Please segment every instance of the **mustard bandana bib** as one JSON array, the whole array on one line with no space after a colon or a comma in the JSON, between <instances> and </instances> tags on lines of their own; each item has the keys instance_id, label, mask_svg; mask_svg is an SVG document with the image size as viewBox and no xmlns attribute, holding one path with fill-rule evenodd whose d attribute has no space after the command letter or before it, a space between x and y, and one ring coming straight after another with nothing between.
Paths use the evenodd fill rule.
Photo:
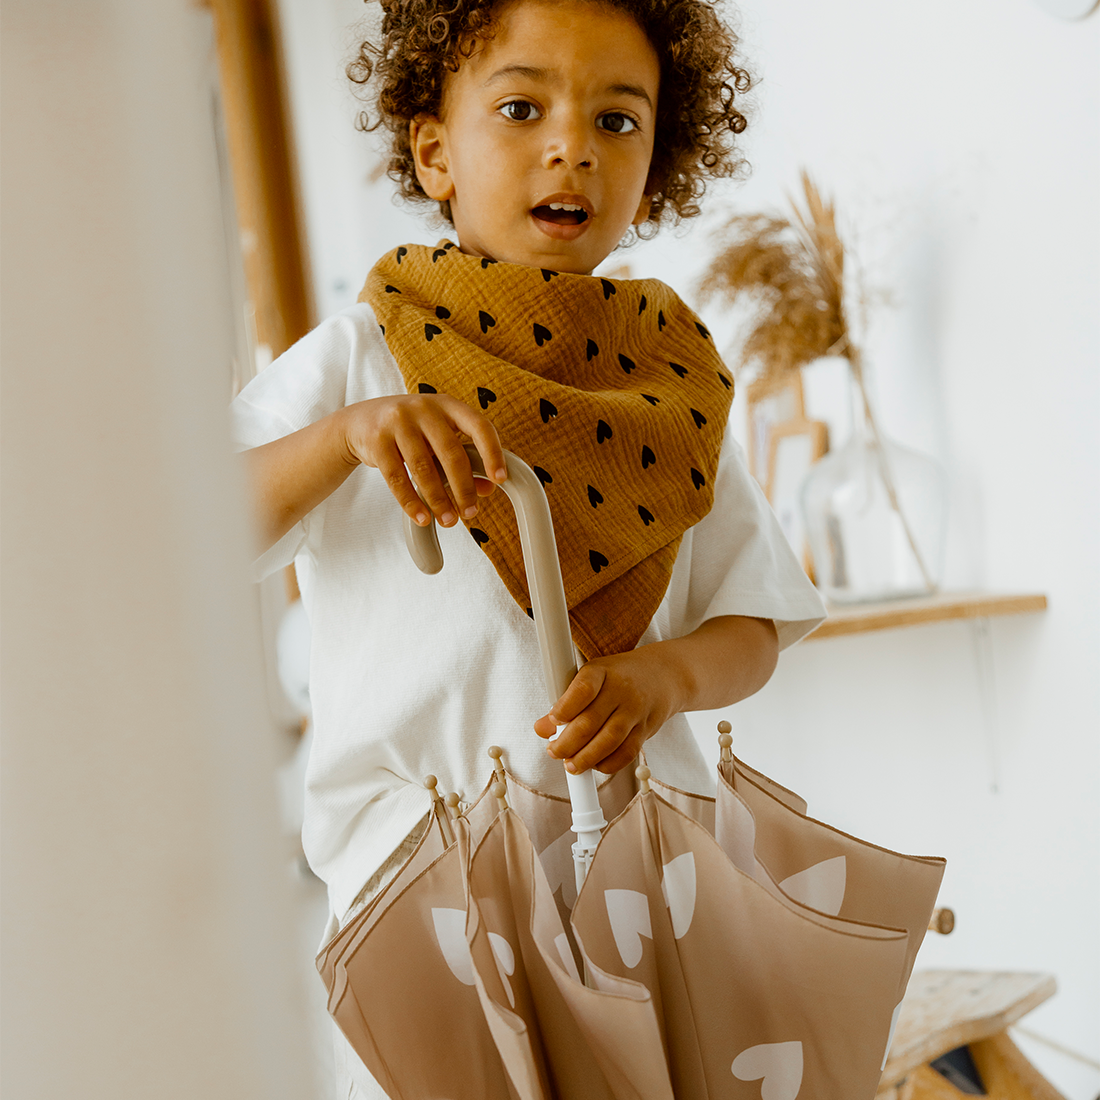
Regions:
<instances>
[{"instance_id":1,"label":"mustard bandana bib","mask_svg":"<svg viewBox=\"0 0 1100 1100\"><path fill-rule=\"evenodd\" d=\"M676 294L659 280L611 280L503 263L464 254L446 240L437 247L402 246L384 256L371 271L360 298L373 308L410 393L445 393L482 410L495 425L503 445L530 464L545 487L554 523L574 640L586 659L631 650L642 636L667 589L682 533L710 511L719 453L733 394L732 382L704 325ZM510 504L501 492L479 500L479 513L467 526L520 606L531 613L518 533Z\"/></svg>"}]
</instances>

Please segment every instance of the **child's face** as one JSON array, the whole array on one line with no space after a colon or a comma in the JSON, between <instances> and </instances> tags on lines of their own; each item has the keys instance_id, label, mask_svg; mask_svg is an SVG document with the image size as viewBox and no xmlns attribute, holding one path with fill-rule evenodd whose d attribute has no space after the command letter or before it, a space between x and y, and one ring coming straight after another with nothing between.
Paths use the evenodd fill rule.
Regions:
<instances>
[{"instance_id":1,"label":"child's face","mask_svg":"<svg viewBox=\"0 0 1100 1100\"><path fill-rule=\"evenodd\" d=\"M449 203L460 247L465 253L565 272L588 274L615 248L631 224L644 222L650 208L645 193L652 152L660 71L657 55L639 25L624 12L584 0L514 0L499 9L494 34L445 82L442 119L418 119L409 130L420 181L429 197Z\"/></svg>"}]
</instances>

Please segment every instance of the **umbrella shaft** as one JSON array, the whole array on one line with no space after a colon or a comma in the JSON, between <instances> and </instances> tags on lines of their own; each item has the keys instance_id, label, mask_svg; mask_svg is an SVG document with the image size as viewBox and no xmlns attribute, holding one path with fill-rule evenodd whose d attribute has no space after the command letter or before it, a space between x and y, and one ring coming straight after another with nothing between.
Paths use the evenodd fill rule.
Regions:
<instances>
[{"instance_id":1,"label":"umbrella shaft","mask_svg":"<svg viewBox=\"0 0 1100 1100\"><path fill-rule=\"evenodd\" d=\"M572 849L574 858L578 887L582 884L606 822L599 801L595 771L589 770L579 775L566 773L572 811L572 827L578 838Z\"/></svg>"}]
</instances>

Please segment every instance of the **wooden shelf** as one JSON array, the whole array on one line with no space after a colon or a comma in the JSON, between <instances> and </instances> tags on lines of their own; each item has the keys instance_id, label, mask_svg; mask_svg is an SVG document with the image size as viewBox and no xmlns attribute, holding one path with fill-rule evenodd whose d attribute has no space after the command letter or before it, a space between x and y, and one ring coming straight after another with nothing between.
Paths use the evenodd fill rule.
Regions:
<instances>
[{"instance_id":1,"label":"wooden shelf","mask_svg":"<svg viewBox=\"0 0 1100 1100\"><path fill-rule=\"evenodd\" d=\"M1001 594L968 592L964 593L947 593L883 602L830 607L827 620L809 636L810 640L946 621L1040 612L1047 608L1047 597L1042 594Z\"/></svg>"}]
</instances>

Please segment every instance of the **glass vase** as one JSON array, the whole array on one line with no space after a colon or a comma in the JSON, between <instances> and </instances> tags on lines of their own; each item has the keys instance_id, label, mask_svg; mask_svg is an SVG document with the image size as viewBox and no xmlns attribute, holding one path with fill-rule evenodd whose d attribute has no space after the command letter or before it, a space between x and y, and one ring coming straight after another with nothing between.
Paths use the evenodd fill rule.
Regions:
<instances>
[{"instance_id":1,"label":"glass vase","mask_svg":"<svg viewBox=\"0 0 1100 1100\"><path fill-rule=\"evenodd\" d=\"M802 486L801 503L817 586L827 600L837 603L854 603L911 597L936 591L941 580L946 524L946 489L944 473L935 459L886 439L865 411L863 402L853 419L854 431L845 446L824 456L811 469Z\"/></svg>"}]
</instances>

